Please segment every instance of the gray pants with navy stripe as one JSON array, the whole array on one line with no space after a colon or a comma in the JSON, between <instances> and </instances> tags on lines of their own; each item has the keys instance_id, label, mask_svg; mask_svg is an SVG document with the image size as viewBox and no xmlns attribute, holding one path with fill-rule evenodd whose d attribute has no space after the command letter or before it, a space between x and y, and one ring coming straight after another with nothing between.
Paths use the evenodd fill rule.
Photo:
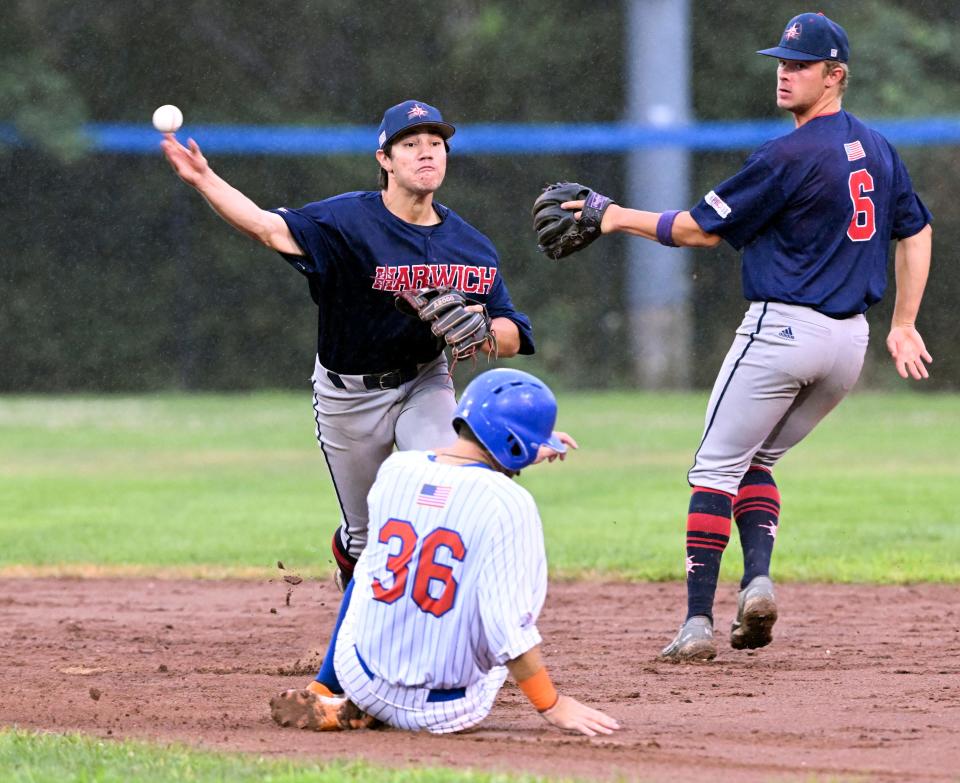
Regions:
<instances>
[{"instance_id":1,"label":"gray pants with navy stripe","mask_svg":"<svg viewBox=\"0 0 960 783\"><path fill-rule=\"evenodd\" d=\"M334 384L327 371L317 360L313 377L314 405L317 438L326 460L341 509L341 539L345 549L356 559L366 545L368 513L367 496L380 466L393 450L427 449L451 444L457 438L451 424L456 405L455 392L445 356L441 354L437 359L420 367L416 377L394 389L367 390L360 376L338 375L344 389Z\"/></svg>"},{"instance_id":2,"label":"gray pants with navy stripe","mask_svg":"<svg viewBox=\"0 0 960 783\"><path fill-rule=\"evenodd\" d=\"M803 439L851 390L859 377L868 343L869 327L863 314L838 321L806 307L768 302L752 302L719 373L708 404L704 434L688 477L690 484L737 494L741 479L751 464L772 468L786 451Z\"/></svg>"}]
</instances>

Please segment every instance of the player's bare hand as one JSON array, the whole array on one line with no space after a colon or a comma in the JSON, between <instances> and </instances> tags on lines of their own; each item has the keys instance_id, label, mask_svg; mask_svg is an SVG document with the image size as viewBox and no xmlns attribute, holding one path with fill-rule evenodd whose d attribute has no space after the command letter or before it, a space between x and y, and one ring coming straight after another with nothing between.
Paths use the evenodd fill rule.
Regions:
<instances>
[{"instance_id":1,"label":"player's bare hand","mask_svg":"<svg viewBox=\"0 0 960 783\"><path fill-rule=\"evenodd\" d=\"M601 233L606 234L611 233L614 229L613 221L616 210L620 208L617 204L611 203L604 212L601 222ZM582 215L581 211L585 202L584 200L577 200L561 203L560 208L568 210L575 211L574 218L579 221Z\"/></svg>"},{"instance_id":2,"label":"player's bare hand","mask_svg":"<svg viewBox=\"0 0 960 783\"><path fill-rule=\"evenodd\" d=\"M579 221L582 215L581 211L585 202L582 198L581 200L569 201L563 203L559 206L563 209L575 212L574 218Z\"/></svg>"},{"instance_id":3,"label":"player's bare hand","mask_svg":"<svg viewBox=\"0 0 960 783\"><path fill-rule=\"evenodd\" d=\"M566 452L560 452L546 445L541 445L536 458L532 464L537 464L544 461L552 462L558 458L562 461L566 456ZM572 436L565 432L555 431L554 434L568 449L576 449L580 447Z\"/></svg>"},{"instance_id":4,"label":"player's bare hand","mask_svg":"<svg viewBox=\"0 0 960 783\"><path fill-rule=\"evenodd\" d=\"M574 699L560 694L556 705L543 713L544 718L553 725L563 730L579 732L588 736L596 736L600 734L611 734L620 728L618 721L602 712L582 704Z\"/></svg>"},{"instance_id":5,"label":"player's bare hand","mask_svg":"<svg viewBox=\"0 0 960 783\"><path fill-rule=\"evenodd\" d=\"M210 173L210 168L197 143L192 138L188 140L189 148L182 145L172 133L166 133L161 143L161 147L167 160L180 178L189 185L196 187Z\"/></svg>"},{"instance_id":6,"label":"player's bare hand","mask_svg":"<svg viewBox=\"0 0 960 783\"><path fill-rule=\"evenodd\" d=\"M893 326L887 338L887 347L893 359L896 369L902 378L912 377L916 380L926 379L930 376L924 362L931 363L933 358L926 349L922 337L914 326L907 325L902 326Z\"/></svg>"}]
</instances>

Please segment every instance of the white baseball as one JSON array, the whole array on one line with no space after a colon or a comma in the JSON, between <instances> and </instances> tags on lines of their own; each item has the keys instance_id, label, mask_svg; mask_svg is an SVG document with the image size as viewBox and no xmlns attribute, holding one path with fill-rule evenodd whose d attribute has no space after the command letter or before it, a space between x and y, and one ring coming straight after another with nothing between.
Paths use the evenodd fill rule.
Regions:
<instances>
[{"instance_id":1,"label":"white baseball","mask_svg":"<svg viewBox=\"0 0 960 783\"><path fill-rule=\"evenodd\" d=\"M177 131L181 126L183 122L183 116L181 111L176 105L162 105L154 111L152 119L153 125L158 131L165 133L172 133Z\"/></svg>"}]
</instances>

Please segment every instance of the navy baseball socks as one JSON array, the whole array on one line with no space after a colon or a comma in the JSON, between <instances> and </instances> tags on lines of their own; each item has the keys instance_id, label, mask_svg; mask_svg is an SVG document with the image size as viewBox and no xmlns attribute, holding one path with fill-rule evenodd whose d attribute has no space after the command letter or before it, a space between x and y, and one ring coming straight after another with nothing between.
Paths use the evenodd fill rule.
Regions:
<instances>
[{"instance_id":1,"label":"navy baseball socks","mask_svg":"<svg viewBox=\"0 0 960 783\"><path fill-rule=\"evenodd\" d=\"M744 560L744 571L740 586L742 591L756 576L768 576L773 549L775 544L780 512L780 495L770 469L753 465L744 476L733 504L733 511L738 529Z\"/></svg>"},{"instance_id":2,"label":"navy baseball socks","mask_svg":"<svg viewBox=\"0 0 960 783\"><path fill-rule=\"evenodd\" d=\"M723 552L729 542L733 496L722 491L694 486L691 496L687 522L686 563L688 605L687 618L674 639L660 654L660 659L675 662L710 661L716 656L717 650L713 632L713 606Z\"/></svg>"},{"instance_id":3,"label":"navy baseball socks","mask_svg":"<svg viewBox=\"0 0 960 783\"><path fill-rule=\"evenodd\" d=\"M752 464L742 480L735 498L721 491L700 487L693 487L688 513L686 559L688 602L687 618L674 640L661 652L660 659L676 662L712 660L717 654L713 631L713 606L723 552L729 540L732 512L736 520L744 558L744 571L738 601L737 616L731 625L730 642L734 649L753 649L766 646L772 641L772 629L778 616L773 584L769 577L769 569L779 523L780 495L770 469Z\"/></svg>"},{"instance_id":4,"label":"navy baseball socks","mask_svg":"<svg viewBox=\"0 0 960 783\"><path fill-rule=\"evenodd\" d=\"M754 649L768 645L772 640L772 629L778 615L773 585L769 577L769 568L779 523L780 495L770 469L753 464L742 479L733 507L744 557L744 570L738 602L737 616L731 626L730 643L736 649Z\"/></svg>"},{"instance_id":5,"label":"navy baseball socks","mask_svg":"<svg viewBox=\"0 0 960 783\"><path fill-rule=\"evenodd\" d=\"M694 487L690 498L686 540L686 563L688 602L687 619L697 616L704 616L713 621L713 606L723 552L728 544L731 530L731 514L733 497L729 494L718 490Z\"/></svg>"}]
</instances>

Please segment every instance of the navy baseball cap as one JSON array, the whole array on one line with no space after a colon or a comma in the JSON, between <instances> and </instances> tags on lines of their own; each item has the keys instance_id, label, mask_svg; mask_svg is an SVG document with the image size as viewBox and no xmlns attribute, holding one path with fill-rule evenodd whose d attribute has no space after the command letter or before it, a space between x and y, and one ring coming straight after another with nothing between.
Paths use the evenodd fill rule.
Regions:
<instances>
[{"instance_id":1,"label":"navy baseball cap","mask_svg":"<svg viewBox=\"0 0 960 783\"><path fill-rule=\"evenodd\" d=\"M450 138L455 132L455 127L444 121L440 111L436 108L421 101L409 100L385 110L378 132L378 148L382 149L398 135L421 126L427 126L435 130L438 135L445 139Z\"/></svg>"},{"instance_id":2,"label":"navy baseball cap","mask_svg":"<svg viewBox=\"0 0 960 783\"><path fill-rule=\"evenodd\" d=\"M761 50L756 53L781 59L807 61L834 60L846 63L849 57L849 44L847 35L843 28L821 13L806 13L796 16L788 22L777 47Z\"/></svg>"}]
</instances>

